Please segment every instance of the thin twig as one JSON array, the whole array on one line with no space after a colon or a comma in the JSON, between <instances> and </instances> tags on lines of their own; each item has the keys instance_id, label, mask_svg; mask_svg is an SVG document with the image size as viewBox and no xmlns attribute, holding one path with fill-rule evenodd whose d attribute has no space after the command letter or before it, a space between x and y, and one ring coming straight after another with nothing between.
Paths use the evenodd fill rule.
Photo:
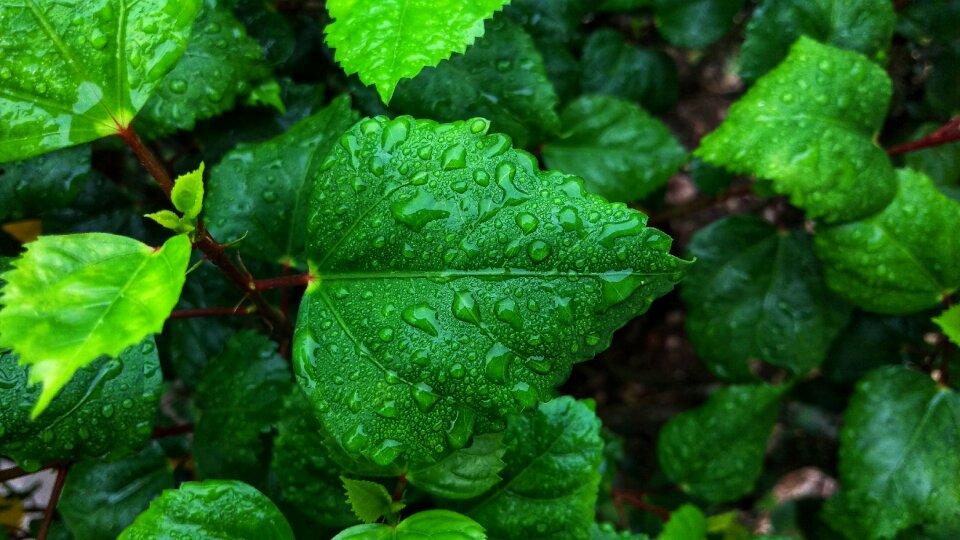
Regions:
<instances>
[{"instance_id":1,"label":"thin twig","mask_svg":"<svg viewBox=\"0 0 960 540\"><path fill-rule=\"evenodd\" d=\"M661 520L665 522L669 519L670 511L664 508L647 502L629 491L614 488L611 492L614 501L621 501L629 504L637 508L650 513L656 516Z\"/></svg>"},{"instance_id":2,"label":"thin twig","mask_svg":"<svg viewBox=\"0 0 960 540\"><path fill-rule=\"evenodd\" d=\"M188 434L194 431L194 424L185 424L181 425L164 427L158 427L153 430L151 438L156 439L173 436Z\"/></svg>"},{"instance_id":3,"label":"thin twig","mask_svg":"<svg viewBox=\"0 0 960 540\"><path fill-rule=\"evenodd\" d=\"M175 310L169 316L170 319L177 319L207 317L247 316L256 314L256 307L241 307L221 307L199 308L194 308Z\"/></svg>"},{"instance_id":4,"label":"thin twig","mask_svg":"<svg viewBox=\"0 0 960 540\"><path fill-rule=\"evenodd\" d=\"M281 276L276 278L257 280L253 283L258 291L267 290L277 288L286 288L302 286L306 286L315 279L313 275L309 274L300 274L296 275Z\"/></svg>"},{"instance_id":5,"label":"thin twig","mask_svg":"<svg viewBox=\"0 0 960 540\"><path fill-rule=\"evenodd\" d=\"M37 540L46 540L50 526L52 522L56 507L60 498L71 463L68 463L58 468L58 471L48 504L44 512L44 517L38 532Z\"/></svg>"},{"instance_id":6,"label":"thin twig","mask_svg":"<svg viewBox=\"0 0 960 540\"><path fill-rule=\"evenodd\" d=\"M407 477L405 474L401 474L398 479L398 481L393 494L393 501L400 501L403 497L406 488L407 482Z\"/></svg>"},{"instance_id":7,"label":"thin twig","mask_svg":"<svg viewBox=\"0 0 960 540\"><path fill-rule=\"evenodd\" d=\"M887 150L888 155L893 156L957 141L960 141L960 116L956 116L948 122L933 132L921 139L895 146Z\"/></svg>"}]
</instances>

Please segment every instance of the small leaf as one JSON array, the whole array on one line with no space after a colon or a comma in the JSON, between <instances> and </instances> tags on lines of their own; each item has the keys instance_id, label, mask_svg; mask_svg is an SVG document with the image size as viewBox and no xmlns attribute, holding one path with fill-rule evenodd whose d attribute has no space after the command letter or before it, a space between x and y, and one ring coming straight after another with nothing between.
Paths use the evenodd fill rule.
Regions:
<instances>
[{"instance_id":1,"label":"small leaf","mask_svg":"<svg viewBox=\"0 0 960 540\"><path fill-rule=\"evenodd\" d=\"M0 346L12 347L20 356L20 362L31 366L29 380L31 384L42 382L43 388L32 412L33 418L42 412L75 372L101 355L116 356L127 347L142 340L147 335L161 332L164 322L176 303L185 279L184 274L191 250L190 240L182 235L171 238L158 250L127 237L97 233L64 236L41 236L37 241L27 245L27 250L14 264L15 269L4 274L5 283L0 300Z\"/></svg>"},{"instance_id":2,"label":"small leaf","mask_svg":"<svg viewBox=\"0 0 960 540\"><path fill-rule=\"evenodd\" d=\"M347 499L357 517L366 524L377 522L381 517L393 517L395 513L393 499L384 486L374 482L347 478L341 476Z\"/></svg>"},{"instance_id":3,"label":"small leaf","mask_svg":"<svg viewBox=\"0 0 960 540\"><path fill-rule=\"evenodd\" d=\"M666 111L676 102L679 91L677 69L672 59L662 51L630 46L621 34L614 30L604 29L591 33L584 45L582 60L582 90L584 94L595 94L606 95L640 103L641 107L653 111Z\"/></svg>"},{"instance_id":4,"label":"small leaf","mask_svg":"<svg viewBox=\"0 0 960 540\"><path fill-rule=\"evenodd\" d=\"M634 533L630 531L617 531L610 523L593 524L590 533L589 540L649 540L649 536L644 534Z\"/></svg>"},{"instance_id":5,"label":"small leaf","mask_svg":"<svg viewBox=\"0 0 960 540\"><path fill-rule=\"evenodd\" d=\"M406 475L410 483L432 495L449 499L467 499L479 496L501 481L500 472L507 465L501 460L506 450L502 443L502 434L475 435L471 446L458 450L434 464L411 470Z\"/></svg>"},{"instance_id":6,"label":"small leaf","mask_svg":"<svg viewBox=\"0 0 960 540\"><path fill-rule=\"evenodd\" d=\"M28 159L0 165L0 222L14 221L32 217L37 217L50 210L67 207L76 199L90 172L91 150L89 144L53 152Z\"/></svg>"},{"instance_id":7,"label":"small leaf","mask_svg":"<svg viewBox=\"0 0 960 540\"><path fill-rule=\"evenodd\" d=\"M676 416L663 427L658 440L657 455L666 475L672 480L679 483L683 491L711 503L735 500L751 491L761 472L767 444L779 412L779 399L787 388L762 385L740 385L727 387L712 394L704 405Z\"/></svg>"},{"instance_id":8,"label":"small leaf","mask_svg":"<svg viewBox=\"0 0 960 540\"><path fill-rule=\"evenodd\" d=\"M893 169L885 152L873 140L887 113L891 92L891 83L883 69L857 53L837 49L801 36L783 62L760 79L729 111L727 118L718 129L704 138L695 154L706 161L738 173L746 173L772 181L775 192L789 196L792 204L804 209L809 217L833 222L860 218L880 210L890 202L896 190Z\"/></svg>"},{"instance_id":9,"label":"small leaf","mask_svg":"<svg viewBox=\"0 0 960 540\"><path fill-rule=\"evenodd\" d=\"M178 489L164 491L162 495L151 503L149 509L138 516L132 525L123 531L117 540L154 540L161 538L234 538L265 540L294 540L293 532L283 516L270 499L255 489L241 482L229 480L182 483Z\"/></svg>"},{"instance_id":10,"label":"small leaf","mask_svg":"<svg viewBox=\"0 0 960 540\"><path fill-rule=\"evenodd\" d=\"M827 378L834 382L851 385L875 368L889 364L899 364L908 360L907 352L916 348L923 340L924 334L935 331L934 325L922 314L914 316L882 316L859 311L855 311L848 328L835 339L826 360L822 366L822 371Z\"/></svg>"},{"instance_id":11,"label":"small leaf","mask_svg":"<svg viewBox=\"0 0 960 540\"><path fill-rule=\"evenodd\" d=\"M948 338L956 345L960 345L960 305L955 305L943 312L940 316L933 318L933 322L937 324Z\"/></svg>"},{"instance_id":12,"label":"small leaf","mask_svg":"<svg viewBox=\"0 0 960 540\"><path fill-rule=\"evenodd\" d=\"M198 169L182 175L178 176L171 193L171 199L176 209L182 213L187 220L195 220L202 210L204 193L203 176L205 165L201 162Z\"/></svg>"},{"instance_id":13,"label":"small leaf","mask_svg":"<svg viewBox=\"0 0 960 540\"><path fill-rule=\"evenodd\" d=\"M357 73L364 84L375 85L384 103L389 103L397 84L401 79L414 77L425 67L435 66L453 53L463 53L484 31L484 22L510 0L475 0L465 3L458 0L434 0L428 3L415 2L411 0L329 0L326 6L333 21L326 29L328 45L336 50L336 59L348 75Z\"/></svg>"},{"instance_id":14,"label":"small leaf","mask_svg":"<svg viewBox=\"0 0 960 540\"><path fill-rule=\"evenodd\" d=\"M333 538L333 540L419 540L423 539L438 540L487 540L482 527L471 519L458 513L447 510L429 510L414 514L401 522L396 526L377 524L358 525L345 530Z\"/></svg>"},{"instance_id":15,"label":"small leaf","mask_svg":"<svg viewBox=\"0 0 960 540\"><path fill-rule=\"evenodd\" d=\"M115 134L128 127L137 113L182 55L202 0L104 0L97 2L66 3L29 0L25 2L3 2L0 6L0 56L5 63L0 69L0 163L21 159Z\"/></svg>"},{"instance_id":16,"label":"small leaf","mask_svg":"<svg viewBox=\"0 0 960 540\"><path fill-rule=\"evenodd\" d=\"M276 79L268 79L253 88L245 100L245 104L253 106L261 105L271 107L281 114L286 114L286 107L283 101L282 94L282 88Z\"/></svg>"},{"instance_id":17,"label":"small leaf","mask_svg":"<svg viewBox=\"0 0 960 540\"><path fill-rule=\"evenodd\" d=\"M667 127L633 104L616 98L601 96L584 96L568 105L561 115L563 129L561 137L544 147L544 158L548 166L582 176L588 189L614 202L632 202L640 199L666 184L669 179L687 160L687 153L673 137Z\"/></svg>"},{"instance_id":18,"label":"small leaf","mask_svg":"<svg viewBox=\"0 0 960 540\"><path fill-rule=\"evenodd\" d=\"M695 49L702 49L717 41L732 28L735 16L742 8L746 0L652 0L657 28L667 41L679 47Z\"/></svg>"},{"instance_id":19,"label":"small leaf","mask_svg":"<svg viewBox=\"0 0 960 540\"><path fill-rule=\"evenodd\" d=\"M170 210L163 210L145 215L143 216L150 219L164 227L177 233L183 234L192 232L195 228L192 222L182 217Z\"/></svg>"},{"instance_id":20,"label":"small leaf","mask_svg":"<svg viewBox=\"0 0 960 540\"><path fill-rule=\"evenodd\" d=\"M689 504L684 504L676 510L671 512L670 516L661 533L657 536L657 540L705 540L707 537L707 520L701 510L694 506Z\"/></svg>"},{"instance_id":21,"label":"small leaf","mask_svg":"<svg viewBox=\"0 0 960 540\"><path fill-rule=\"evenodd\" d=\"M905 314L919 311L939 305L943 298L960 288L960 242L955 235L942 233L946 231L960 230L960 204L943 195L928 177L908 169L899 169L897 173L898 189L895 199L880 212L862 220L819 229L816 238L816 252L823 264L827 283L837 295L868 311L889 314Z\"/></svg>"}]
</instances>

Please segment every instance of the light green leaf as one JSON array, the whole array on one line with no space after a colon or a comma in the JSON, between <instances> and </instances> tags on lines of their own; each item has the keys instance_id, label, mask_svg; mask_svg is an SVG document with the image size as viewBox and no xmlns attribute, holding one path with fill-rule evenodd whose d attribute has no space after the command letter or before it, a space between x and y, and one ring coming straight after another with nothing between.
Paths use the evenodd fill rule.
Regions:
<instances>
[{"instance_id":1,"label":"light green leaf","mask_svg":"<svg viewBox=\"0 0 960 540\"><path fill-rule=\"evenodd\" d=\"M276 79L268 79L253 88L247 97L245 103L254 106L259 105L271 107L281 114L286 114L286 107L283 101L282 94L282 89L279 83Z\"/></svg>"},{"instance_id":2,"label":"light green leaf","mask_svg":"<svg viewBox=\"0 0 960 540\"><path fill-rule=\"evenodd\" d=\"M734 500L748 493L761 473L766 446L779 412L779 398L787 388L762 385L738 385L724 388L712 394L704 405L676 416L665 425L659 436L657 451L659 461L666 475L672 480L679 483L682 490L698 498L711 502L720 502Z\"/></svg>"},{"instance_id":3,"label":"light green leaf","mask_svg":"<svg viewBox=\"0 0 960 540\"><path fill-rule=\"evenodd\" d=\"M663 124L632 103L608 96L584 96L568 105L561 115L563 129L561 137L544 147L544 158L548 166L584 177L587 188L611 201L630 202L640 199L666 184L669 179L687 160L687 153Z\"/></svg>"},{"instance_id":4,"label":"light green leaf","mask_svg":"<svg viewBox=\"0 0 960 540\"><path fill-rule=\"evenodd\" d=\"M956 450L960 445L960 400L955 391L938 385L925 374L897 366L881 368L870 373L859 383L846 411L841 438L839 467L841 490L827 505L830 524L853 539L893 538L898 532L917 525L937 526L958 531L960 527L960 457Z\"/></svg>"},{"instance_id":5,"label":"light green leaf","mask_svg":"<svg viewBox=\"0 0 960 540\"><path fill-rule=\"evenodd\" d=\"M149 509L138 516L132 525L123 531L117 540L143 540L200 538L225 539L294 540L293 532L283 516L270 499L255 489L241 482L229 480L215 480L200 482L185 482L177 489L164 491L162 495L151 503Z\"/></svg>"},{"instance_id":6,"label":"light green leaf","mask_svg":"<svg viewBox=\"0 0 960 540\"><path fill-rule=\"evenodd\" d=\"M0 346L13 348L20 356L20 362L31 366L29 380L31 384L42 382L44 386L31 414L35 417L40 414L75 372L101 355L116 356L127 347L140 341L147 335L161 332L164 322L176 303L184 283L186 266L191 252L191 240L182 235L171 238L158 250L127 237L98 233L63 236L42 236L36 241L27 245L27 250L14 264L15 269L4 274L5 283L0 298Z\"/></svg>"},{"instance_id":7,"label":"light green leaf","mask_svg":"<svg viewBox=\"0 0 960 540\"><path fill-rule=\"evenodd\" d=\"M195 220L202 210L204 193L203 176L205 164L201 161L199 168L188 173L178 176L171 193L171 199L176 209L182 213L187 220Z\"/></svg>"},{"instance_id":8,"label":"light green leaf","mask_svg":"<svg viewBox=\"0 0 960 540\"><path fill-rule=\"evenodd\" d=\"M679 89L677 70L673 60L663 51L630 46L619 32L609 29L603 29L592 33L584 45L581 63L582 77L581 86L584 94L598 94L618 97L628 101L639 102L640 106L650 111L664 111L670 109L677 100Z\"/></svg>"},{"instance_id":9,"label":"light green leaf","mask_svg":"<svg viewBox=\"0 0 960 540\"><path fill-rule=\"evenodd\" d=\"M0 163L18 160L118 133L127 127L163 78L182 56L201 0L94 0L70 3L30 0L0 3L0 159Z\"/></svg>"},{"instance_id":10,"label":"light green leaf","mask_svg":"<svg viewBox=\"0 0 960 540\"><path fill-rule=\"evenodd\" d=\"M772 180L775 192L790 196L791 203L805 210L809 218L822 218L828 222L856 219L878 211L888 204L896 191L893 170L885 153L873 140L886 115L891 93L891 82L881 68L857 53L837 49L802 36L793 46L784 62L760 79L729 111L728 117L718 129L704 138L695 154L708 162L726 167L730 170Z\"/></svg>"},{"instance_id":11,"label":"light green leaf","mask_svg":"<svg viewBox=\"0 0 960 540\"><path fill-rule=\"evenodd\" d=\"M267 141L252 145L242 145L231 152L212 170L208 183L205 220L212 233L223 243L244 238L240 248L243 254L273 262L286 263L296 267L306 267L304 232L310 212L309 197L314 188L323 160L343 132L357 121L358 114L351 110L349 96L336 98L329 106L297 123L284 133Z\"/></svg>"},{"instance_id":12,"label":"light green leaf","mask_svg":"<svg viewBox=\"0 0 960 540\"><path fill-rule=\"evenodd\" d=\"M180 234L189 233L196 229L192 221L180 216L176 213L170 210L161 210L157 212L146 214L143 216L152 220L163 227Z\"/></svg>"},{"instance_id":13,"label":"light green leaf","mask_svg":"<svg viewBox=\"0 0 960 540\"><path fill-rule=\"evenodd\" d=\"M879 213L862 220L819 229L816 238L816 252L823 264L827 283L836 294L868 311L890 314L904 314L920 311L940 304L944 297L960 288L960 238L943 232L960 230L960 204L943 195L928 177L908 169L899 169L897 173L898 189L895 199Z\"/></svg>"},{"instance_id":14,"label":"light green leaf","mask_svg":"<svg viewBox=\"0 0 960 540\"><path fill-rule=\"evenodd\" d=\"M518 146L527 146L558 130L560 124L556 110L558 98L546 74L543 60L532 39L520 26L504 14L486 22L486 34L462 55L457 55L433 68L427 68L413 80L400 81L391 106L394 110L420 118L428 118L440 121L452 121L479 116L489 119L494 130L510 135Z\"/></svg>"},{"instance_id":15,"label":"light green leaf","mask_svg":"<svg viewBox=\"0 0 960 540\"><path fill-rule=\"evenodd\" d=\"M688 256L697 260L681 288L688 313L686 320L687 333L699 356L717 376L728 380L749 381L753 379L749 363L756 359L786 368L795 376L803 375L823 362L833 340L845 327L851 311L850 306L836 298L827 287L809 235L802 231L781 231L760 219L746 216L733 216L719 220L695 233L689 245Z\"/></svg>"},{"instance_id":16,"label":"light green leaf","mask_svg":"<svg viewBox=\"0 0 960 540\"><path fill-rule=\"evenodd\" d=\"M502 443L502 434L475 435L471 446L458 450L434 464L411 470L406 475L411 484L435 496L451 499L467 499L479 496L501 481L500 472L506 465L502 459L506 449Z\"/></svg>"},{"instance_id":17,"label":"light green leaf","mask_svg":"<svg viewBox=\"0 0 960 540\"><path fill-rule=\"evenodd\" d=\"M593 524L590 533L589 540L650 540L646 534L633 533L629 531L618 531L609 523Z\"/></svg>"},{"instance_id":18,"label":"light green leaf","mask_svg":"<svg viewBox=\"0 0 960 540\"><path fill-rule=\"evenodd\" d=\"M943 312L940 316L933 318L933 322L937 324L948 338L955 344L960 345L960 305L955 305Z\"/></svg>"},{"instance_id":19,"label":"light green leaf","mask_svg":"<svg viewBox=\"0 0 960 540\"><path fill-rule=\"evenodd\" d=\"M718 40L732 28L735 16L742 8L745 0L652 0L657 28L667 41L679 47L698 49L704 48Z\"/></svg>"},{"instance_id":20,"label":"light green leaf","mask_svg":"<svg viewBox=\"0 0 960 540\"><path fill-rule=\"evenodd\" d=\"M707 537L707 521L702 511L690 504L685 504L670 514L670 517L660 534L657 536L657 540L705 540Z\"/></svg>"},{"instance_id":21,"label":"light green leaf","mask_svg":"<svg viewBox=\"0 0 960 540\"><path fill-rule=\"evenodd\" d=\"M87 179L90 171L91 150L89 144L65 149L28 159L0 165L0 222L14 221L39 216L46 211L69 206L76 198Z\"/></svg>"},{"instance_id":22,"label":"light green leaf","mask_svg":"<svg viewBox=\"0 0 960 540\"><path fill-rule=\"evenodd\" d=\"M896 22L894 3L886 0L765 0L754 13L747 27L745 40L741 49L740 75L749 81L753 81L774 67L786 56L791 45L802 35L833 46L859 52L881 65L885 62Z\"/></svg>"},{"instance_id":23,"label":"light green leaf","mask_svg":"<svg viewBox=\"0 0 960 540\"><path fill-rule=\"evenodd\" d=\"M247 94L255 83L268 77L270 71L259 44L249 36L243 24L235 18L230 9L231 0L202 0L202 7L193 26L192 34L183 58L163 80L152 97L146 104L136 124L138 130L152 137L167 135L179 130L193 130L196 121L211 118L232 109L238 97Z\"/></svg>"},{"instance_id":24,"label":"light green leaf","mask_svg":"<svg viewBox=\"0 0 960 540\"><path fill-rule=\"evenodd\" d=\"M401 522L396 526L377 524L358 525L346 530L335 536L332 540L419 540L423 539L438 540L487 540L482 527L471 519L458 513L447 510L429 510L414 514Z\"/></svg>"},{"instance_id":25,"label":"light green leaf","mask_svg":"<svg viewBox=\"0 0 960 540\"><path fill-rule=\"evenodd\" d=\"M383 485L369 481L352 479L340 476L341 480L345 489L347 500L356 516L366 524L377 522L382 517L386 517L393 521L396 513L404 507L403 503L396 503Z\"/></svg>"},{"instance_id":26,"label":"light green leaf","mask_svg":"<svg viewBox=\"0 0 960 540\"><path fill-rule=\"evenodd\" d=\"M328 0L327 7L333 22L327 26L327 44L336 50L336 59L348 75L358 73L361 81L368 85L375 85L384 103L389 103L397 84L401 79L414 77L425 67L431 67L455 53L463 53L484 31L484 21L502 8L510 0L476 0L466 3L459 0L435 0L428 2L413 0Z\"/></svg>"},{"instance_id":27,"label":"light green leaf","mask_svg":"<svg viewBox=\"0 0 960 540\"><path fill-rule=\"evenodd\" d=\"M531 414L510 417L504 438L506 467L501 474L503 480L488 493L463 505L464 512L486 528L491 540L580 540L588 536L594 521L594 513L604 444L599 433L601 423L587 404L565 396L543 404Z\"/></svg>"},{"instance_id":28,"label":"light green leaf","mask_svg":"<svg viewBox=\"0 0 960 540\"><path fill-rule=\"evenodd\" d=\"M152 423L162 387L162 376L153 338L149 338L125 350L115 359L101 358L79 370L66 386L51 402L49 407L35 419L30 419L30 411L40 395L40 388L27 383L30 367L18 364L16 355L7 351L0 352L0 441L0 455L12 457L23 469L34 470L52 461L100 458L116 459L136 452L148 444L152 429Z\"/></svg>"},{"instance_id":29,"label":"light green leaf","mask_svg":"<svg viewBox=\"0 0 960 540\"><path fill-rule=\"evenodd\" d=\"M114 462L82 462L71 467L57 509L74 537L86 540L113 540L164 490L174 487L173 470L158 442L154 442L139 454Z\"/></svg>"},{"instance_id":30,"label":"light green leaf","mask_svg":"<svg viewBox=\"0 0 960 540\"><path fill-rule=\"evenodd\" d=\"M364 120L344 135L324 164L311 199L308 252L313 280L302 302L293 349L296 373L328 432L356 459L387 467L394 463L432 462L469 443L471 435L499 431L503 415L532 408L566 378L573 363L588 359L607 346L613 331L646 310L652 301L670 290L689 264L669 255L670 237L645 225L645 215L586 193L580 179L557 172L540 172L532 155L512 149L508 136L485 134L488 124L481 119L444 125L402 117L390 120L380 117Z\"/></svg>"}]
</instances>

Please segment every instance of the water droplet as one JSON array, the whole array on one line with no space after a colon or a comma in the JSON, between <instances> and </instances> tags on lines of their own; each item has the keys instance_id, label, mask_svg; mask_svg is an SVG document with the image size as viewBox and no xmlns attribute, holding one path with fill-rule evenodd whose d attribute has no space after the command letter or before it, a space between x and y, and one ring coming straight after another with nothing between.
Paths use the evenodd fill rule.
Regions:
<instances>
[{"instance_id":1,"label":"water droplet","mask_svg":"<svg viewBox=\"0 0 960 540\"><path fill-rule=\"evenodd\" d=\"M479 185L484 187L489 185L490 175L483 170L478 169L474 173L473 177L475 182Z\"/></svg>"},{"instance_id":2,"label":"water droplet","mask_svg":"<svg viewBox=\"0 0 960 540\"><path fill-rule=\"evenodd\" d=\"M533 408L536 405L538 398L536 390L523 382L517 382L511 389L511 393L520 406L525 409Z\"/></svg>"},{"instance_id":3,"label":"water droplet","mask_svg":"<svg viewBox=\"0 0 960 540\"><path fill-rule=\"evenodd\" d=\"M134 403L132 399L126 398L128 399L124 399L121 403L122 408L127 409L132 409L134 405Z\"/></svg>"},{"instance_id":4,"label":"water droplet","mask_svg":"<svg viewBox=\"0 0 960 540\"><path fill-rule=\"evenodd\" d=\"M516 224L520 227L524 234L529 234L535 231L539 224L539 219L532 214L525 212L521 212L516 217Z\"/></svg>"},{"instance_id":5,"label":"water droplet","mask_svg":"<svg viewBox=\"0 0 960 540\"><path fill-rule=\"evenodd\" d=\"M371 460L378 465L384 467L388 466L398 458L402 452L403 446L399 441L388 439L381 442L379 446L370 455Z\"/></svg>"},{"instance_id":6,"label":"water droplet","mask_svg":"<svg viewBox=\"0 0 960 540\"><path fill-rule=\"evenodd\" d=\"M13 74L12 70L6 67L2 67L4 68L0 68L0 78L4 79L8 79L12 78Z\"/></svg>"},{"instance_id":7,"label":"water droplet","mask_svg":"<svg viewBox=\"0 0 960 540\"><path fill-rule=\"evenodd\" d=\"M425 383L421 382L412 388L412 395L417 406L421 412L426 413L430 411L439 399L438 395L432 392L432 387Z\"/></svg>"},{"instance_id":8,"label":"water droplet","mask_svg":"<svg viewBox=\"0 0 960 540\"><path fill-rule=\"evenodd\" d=\"M516 330L523 331L523 320L519 312L516 302L513 299L505 298L498 301L495 305L495 314L498 319L508 324Z\"/></svg>"},{"instance_id":9,"label":"water droplet","mask_svg":"<svg viewBox=\"0 0 960 540\"><path fill-rule=\"evenodd\" d=\"M467 163L466 160L466 148L461 144L457 144L445 150L441 157L441 166L443 170L455 170L465 168Z\"/></svg>"},{"instance_id":10,"label":"water droplet","mask_svg":"<svg viewBox=\"0 0 960 540\"><path fill-rule=\"evenodd\" d=\"M272 203L278 201L278 195L273 191L269 190L262 193L262 197L265 202Z\"/></svg>"},{"instance_id":11,"label":"water droplet","mask_svg":"<svg viewBox=\"0 0 960 540\"><path fill-rule=\"evenodd\" d=\"M421 146L418 150L418 157L423 160L428 160L432 158L433 149L432 146L426 145L428 146Z\"/></svg>"},{"instance_id":12,"label":"water droplet","mask_svg":"<svg viewBox=\"0 0 960 540\"><path fill-rule=\"evenodd\" d=\"M470 125L470 129L471 133L476 134L480 134L485 132L489 128L489 123L484 119L477 118L471 121Z\"/></svg>"},{"instance_id":13,"label":"water droplet","mask_svg":"<svg viewBox=\"0 0 960 540\"><path fill-rule=\"evenodd\" d=\"M435 337L439 335L439 324L436 317L436 312L433 308L426 304L417 304L406 308L402 313L401 317L406 323Z\"/></svg>"},{"instance_id":14,"label":"water droplet","mask_svg":"<svg viewBox=\"0 0 960 540\"><path fill-rule=\"evenodd\" d=\"M389 342L393 340L394 336L394 331L390 328L382 328L378 334L380 339L385 342Z\"/></svg>"},{"instance_id":15,"label":"water droplet","mask_svg":"<svg viewBox=\"0 0 960 540\"><path fill-rule=\"evenodd\" d=\"M390 152L399 144L405 141L408 136L410 127L408 123L409 120L401 117L387 123L384 128L381 137L381 145L386 152Z\"/></svg>"},{"instance_id":16,"label":"water droplet","mask_svg":"<svg viewBox=\"0 0 960 540\"><path fill-rule=\"evenodd\" d=\"M551 250L550 246L543 241L539 240L535 240L528 245L527 249L527 253L530 259L534 262L541 262L549 257Z\"/></svg>"},{"instance_id":17,"label":"water droplet","mask_svg":"<svg viewBox=\"0 0 960 540\"><path fill-rule=\"evenodd\" d=\"M515 355L512 352L507 346L501 343L495 343L487 352L485 358L485 376L493 382L504 383L508 375L510 365Z\"/></svg>"},{"instance_id":18,"label":"water droplet","mask_svg":"<svg viewBox=\"0 0 960 540\"><path fill-rule=\"evenodd\" d=\"M473 428L475 419L475 413L470 409L462 408L456 411L456 415L450 422L446 430L446 437L449 444L453 449L459 449L465 447L473 432Z\"/></svg>"},{"instance_id":19,"label":"water droplet","mask_svg":"<svg viewBox=\"0 0 960 540\"><path fill-rule=\"evenodd\" d=\"M364 427L361 425L357 425L352 432L345 436L343 443L344 448L351 452L357 453L361 451L369 445L369 437L366 433Z\"/></svg>"},{"instance_id":20,"label":"water droplet","mask_svg":"<svg viewBox=\"0 0 960 540\"><path fill-rule=\"evenodd\" d=\"M390 209L393 216L396 221L405 225L415 231L419 231L429 222L448 217L451 213L428 192L419 190L416 195L406 201L399 201L391 205Z\"/></svg>"},{"instance_id":21,"label":"water droplet","mask_svg":"<svg viewBox=\"0 0 960 540\"><path fill-rule=\"evenodd\" d=\"M48 429L46 429L41 432L40 436L41 440L45 443L51 443L54 439L54 435L52 431Z\"/></svg>"},{"instance_id":22,"label":"water droplet","mask_svg":"<svg viewBox=\"0 0 960 540\"><path fill-rule=\"evenodd\" d=\"M475 299L470 292L462 291L454 292L454 297L452 311L455 317L460 320L477 325L481 325L481 316Z\"/></svg>"},{"instance_id":23,"label":"water droplet","mask_svg":"<svg viewBox=\"0 0 960 540\"><path fill-rule=\"evenodd\" d=\"M110 418L114 413L114 406L111 404L107 404L102 407L101 412L102 416L106 418Z\"/></svg>"}]
</instances>

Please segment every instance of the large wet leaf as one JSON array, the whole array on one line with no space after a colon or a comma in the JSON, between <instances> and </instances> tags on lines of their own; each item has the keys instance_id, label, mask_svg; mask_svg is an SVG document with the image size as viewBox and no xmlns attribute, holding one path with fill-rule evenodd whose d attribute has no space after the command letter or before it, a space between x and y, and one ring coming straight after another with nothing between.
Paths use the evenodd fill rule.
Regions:
<instances>
[{"instance_id":1,"label":"large wet leaf","mask_svg":"<svg viewBox=\"0 0 960 540\"><path fill-rule=\"evenodd\" d=\"M454 452L438 462L408 471L407 478L411 484L435 496L451 499L467 499L479 496L501 481L500 473L506 465L502 459L506 449L502 442L503 438L502 433L476 435L471 445Z\"/></svg>"},{"instance_id":2,"label":"large wet leaf","mask_svg":"<svg viewBox=\"0 0 960 540\"><path fill-rule=\"evenodd\" d=\"M333 22L327 26L327 43L336 50L336 58L348 75L356 72L365 84L375 86L385 104L389 102L400 79L415 77L424 67L434 66L454 53L461 53L484 33L484 22L510 0L475 0L467 3L457 0L328 0L327 7Z\"/></svg>"},{"instance_id":3,"label":"large wet leaf","mask_svg":"<svg viewBox=\"0 0 960 540\"><path fill-rule=\"evenodd\" d=\"M608 345L612 332L640 313L677 282L688 264L669 255L670 237L645 225L645 215L586 192L580 179L557 172L540 172L532 155L512 149L508 136L485 134L489 124L481 119L444 125L402 117L392 120L380 117L364 120L344 135L324 165L312 197L308 247L311 272L315 278L302 301L294 347L295 363L300 382L317 409L325 428L356 459L366 458L381 466L412 461L432 461L468 444L471 435L503 429L502 416L533 407L567 377L573 363L590 358Z\"/></svg>"},{"instance_id":4,"label":"large wet leaf","mask_svg":"<svg viewBox=\"0 0 960 540\"><path fill-rule=\"evenodd\" d=\"M458 513L447 510L429 510L414 514L403 520L395 526L383 524L370 524L354 526L335 536L332 540L419 540L423 539L438 540L487 540L482 527L471 519Z\"/></svg>"},{"instance_id":5,"label":"large wet leaf","mask_svg":"<svg viewBox=\"0 0 960 540\"><path fill-rule=\"evenodd\" d=\"M20 363L30 365L29 384L43 382L43 387L34 407L33 416L40 414L76 371L102 355L114 356L150 334L159 333L180 295L191 250L191 241L184 235L172 237L161 248L154 248L127 237L98 233L58 236L43 236L27 246L27 251L13 263L14 269L3 274L5 282L0 295L0 346L11 347L20 355Z\"/></svg>"},{"instance_id":6,"label":"large wet leaf","mask_svg":"<svg viewBox=\"0 0 960 540\"><path fill-rule=\"evenodd\" d=\"M728 117L718 129L704 138L696 154L706 161L734 171L772 180L773 190L790 197L791 203L805 210L809 217L833 221L856 219L880 210L891 200L895 192L894 172L888 158L874 139L886 115L891 95L891 81L882 69L862 55L821 44L807 37L800 37L783 62L760 79L729 111Z\"/></svg>"},{"instance_id":7,"label":"large wet leaf","mask_svg":"<svg viewBox=\"0 0 960 540\"><path fill-rule=\"evenodd\" d=\"M29 0L8 0L0 5L0 162L12 161L111 135L127 127L167 73L172 69L183 53L202 0L91 0L64 2Z\"/></svg>"},{"instance_id":8,"label":"large wet leaf","mask_svg":"<svg viewBox=\"0 0 960 540\"><path fill-rule=\"evenodd\" d=\"M743 6L746 0L651 0L655 15L655 23L659 31L670 43L679 47L692 48L704 48L721 38L733 27L735 16Z\"/></svg>"},{"instance_id":9,"label":"large wet leaf","mask_svg":"<svg viewBox=\"0 0 960 540\"><path fill-rule=\"evenodd\" d=\"M90 171L90 161L91 151L89 145L84 145L10 163L0 164L0 222L13 221L37 216L47 211L68 206L75 200Z\"/></svg>"},{"instance_id":10,"label":"large wet leaf","mask_svg":"<svg viewBox=\"0 0 960 540\"><path fill-rule=\"evenodd\" d=\"M582 75L581 87L585 94L595 94L608 95L639 103L643 108L653 111L666 111L676 102L679 93L677 69L672 59L664 52L653 49L641 48L628 44L623 36L615 30L603 29L590 34L584 45L581 63Z\"/></svg>"}]
</instances>

